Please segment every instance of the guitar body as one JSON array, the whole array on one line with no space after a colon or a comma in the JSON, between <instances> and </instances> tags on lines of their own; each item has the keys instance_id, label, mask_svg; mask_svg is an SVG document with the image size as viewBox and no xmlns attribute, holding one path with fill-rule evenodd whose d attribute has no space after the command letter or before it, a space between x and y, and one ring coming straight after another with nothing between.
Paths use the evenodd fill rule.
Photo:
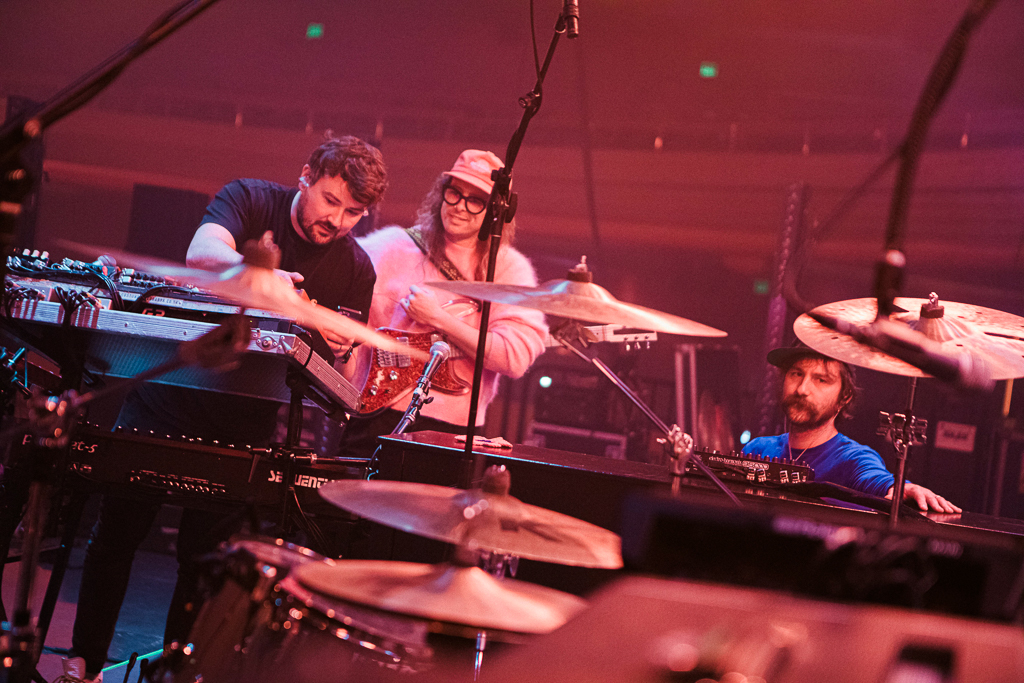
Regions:
<instances>
[{"instance_id":1,"label":"guitar body","mask_svg":"<svg viewBox=\"0 0 1024 683\"><path fill-rule=\"evenodd\" d=\"M372 352L372 357L368 375L362 392L360 414L365 415L375 413L391 405L413 390L425 367L425 363L398 353L385 351L375 348ZM472 385L458 378L452 369L450 359L441 364L431 380L431 389L453 395L466 394ZM434 342L445 338L437 332L414 333L393 328L379 328L378 332L390 336L412 348L428 352Z\"/></svg>"},{"instance_id":2,"label":"guitar body","mask_svg":"<svg viewBox=\"0 0 1024 683\"><path fill-rule=\"evenodd\" d=\"M374 348L368 375L361 396L360 415L370 415L390 406L414 389L427 363L414 360L408 356ZM656 332L628 329L615 325L584 327L579 325L577 331L588 343L599 342L613 342L629 344L649 343L657 339ZM453 371L451 361L463 356L456 347L452 347L452 356L439 366L431 381L431 389L452 395L463 395L471 389L471 382L462 381ZM389 336L411 347L427 352L435 341L444 340L444 336L436 331L418 333L392 328L378 328L378 332ZM545 346L559 346L558 342L549 336Z\"/></svg>"}]
</instances>

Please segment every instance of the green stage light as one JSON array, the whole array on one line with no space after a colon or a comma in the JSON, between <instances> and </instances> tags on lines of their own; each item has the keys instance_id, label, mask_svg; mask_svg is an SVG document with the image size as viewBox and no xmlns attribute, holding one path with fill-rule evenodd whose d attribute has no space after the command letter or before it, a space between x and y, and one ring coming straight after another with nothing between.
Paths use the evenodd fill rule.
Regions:
<instances>
[{"instance_id":1,"label":"green stage light","mask_svg":"<svg viewBox=\"0 0 1024 683\"><path fill-rule=\"evenodd\" d=\"M320 23L310 23L307 27L306 34L306 38L310 40L314 39L318 39L322 37L324 33L324 26Z\"/></svg>"},{"instance_id":2,"label":"green stage light","mask_svg":"<svg viewBox=\"0 0 1024 683\"><path fill-rule=\"evenodd\" d=\"M701 62L699 69L699 73L702 78L714 78L718 76L718 67L717 63L711 62Z\"/></svg>"}]
</instances>

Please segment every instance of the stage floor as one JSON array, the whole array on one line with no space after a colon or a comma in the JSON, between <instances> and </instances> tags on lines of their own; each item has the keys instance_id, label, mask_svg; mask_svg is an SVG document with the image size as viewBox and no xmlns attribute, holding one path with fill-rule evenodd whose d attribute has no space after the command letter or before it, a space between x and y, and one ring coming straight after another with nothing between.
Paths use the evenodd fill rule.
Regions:
<instances>
[{"instance_id":1,"label":"stage floor","mask_svg":"<svg viewBox=\"0 0 1024 683\"><path fill-rule=\"evenodd\" d=\"M166 508L168 514L161 516L143 547L136 555L128 590L108 656L110 660L103 678L110 683L119 683L124 679L125 665L133 652L137 652L140 658L162 649L164 623L176 579L177 563L172 547L177 525L167 527L168 517L174 516L175 510ZM85 552L85 536L80 536L72 553L38 669L43 678L50 682L63 672L61 662L63 654L71 645L71 637ZM4 606L9 610L13 609L20 564L12 563L4 567L2 591ZM49 565L44 565L36 578L34 614L37 614L50 574ZM129 681L137 682L139 669L136 664Z\"/></svg>"}]
</instances>

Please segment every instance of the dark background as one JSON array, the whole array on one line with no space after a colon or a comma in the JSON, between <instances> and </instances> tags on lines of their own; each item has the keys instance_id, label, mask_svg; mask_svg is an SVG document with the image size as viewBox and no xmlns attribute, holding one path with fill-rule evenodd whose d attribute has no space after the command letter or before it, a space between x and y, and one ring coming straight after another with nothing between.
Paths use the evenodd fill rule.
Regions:
<instances>
[{"instance_id":1,"label":"dark background","mask_svg":"<svg viewBox=\"0 0 1024 683\"><path fill-rule=\"evenodd\" d=\"M520 192L519 245L532 259L542 280L559 277L585 253L600 283L618 297L726 330L737 354L717 362L736 365L703 376L735 399L736 431L756 428L752 399L764 381L765 285L770 279L789 186L808 184L807 226L824 217L899 142L928 71L967 3L963 0L797 3L710 0L629 2L599 0L581 3L581 38L559 44L542 102L516 166L514 188ZM141 250L138 232L183 225L224 182L243 175L294 183L306 156L327 129L375 139L384 151L393 180L377 222L408 224L433 178L466 147L490 148L501 155L521 115L515 100L534 85L526 0L421 2L223 0L134 64L102 96L48 131L33 245L47 250L60 238ZM1024 314L1024 4L1003 1L977 32L960 76L931 130L909 215L905 296L939 297ZM163 1L7 0L0 4L0 96L44 100L128 42L171 5ZM926 418L977 425L978 437L973 454L922 448L911 457L910 476L973 509L984 508L1003 387L989 397L956 396L933 382L922 382L917 399ZM871 295L871 267L881 248L892 182L891 172L875 183L815 249L800 284L806 298L822 303ZM674 338L665 337L639 354L606 349L609 360L671 420ZM905 406L906 380L861 373L866 397L848 433L888 455L874 428L878 409L897 411ZM526 386L510 384L491 424L514 440L522 434ZM635 439L647 443L650 435L609 394L595 399ZM561 1L536 2L538 46L543 57ZM1010 448L1008 479L1020 472L1020 448ZM717 63L717 78L700 78L701 62ZM545 356L545 362L573 371L575 361ZM310 23L323 24L322 38L306 38ZM180 242L168 241L166 257L180 258ZM161 207L180 198L180 213Z\"/></svg>"}]
</instances>

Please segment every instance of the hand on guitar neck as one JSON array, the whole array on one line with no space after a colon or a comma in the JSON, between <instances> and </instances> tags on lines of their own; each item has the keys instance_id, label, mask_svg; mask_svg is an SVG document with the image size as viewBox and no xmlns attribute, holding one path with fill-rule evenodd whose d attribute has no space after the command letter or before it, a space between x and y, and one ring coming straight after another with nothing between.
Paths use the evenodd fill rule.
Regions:
<instances>
[{"instance_id":1,"label":"hand on guitar neck","mask_svg":"<svg viewBox=\"0 0 1024 683\"><path fill-rule=\"evenodd\" d=\"M318 326L317 330L322 336L334 355L339 358L345 356L352 347L353 340L340 331L332 329L326 324ZM315 304L317 302L311 299L305 290L299 289L297 291L302 298ZM282 273L286 276L292 274L282 271L276 271ZM300 280L294 282L300 282L303 276L299 275Z\"/></svg>"}]
</instances>

